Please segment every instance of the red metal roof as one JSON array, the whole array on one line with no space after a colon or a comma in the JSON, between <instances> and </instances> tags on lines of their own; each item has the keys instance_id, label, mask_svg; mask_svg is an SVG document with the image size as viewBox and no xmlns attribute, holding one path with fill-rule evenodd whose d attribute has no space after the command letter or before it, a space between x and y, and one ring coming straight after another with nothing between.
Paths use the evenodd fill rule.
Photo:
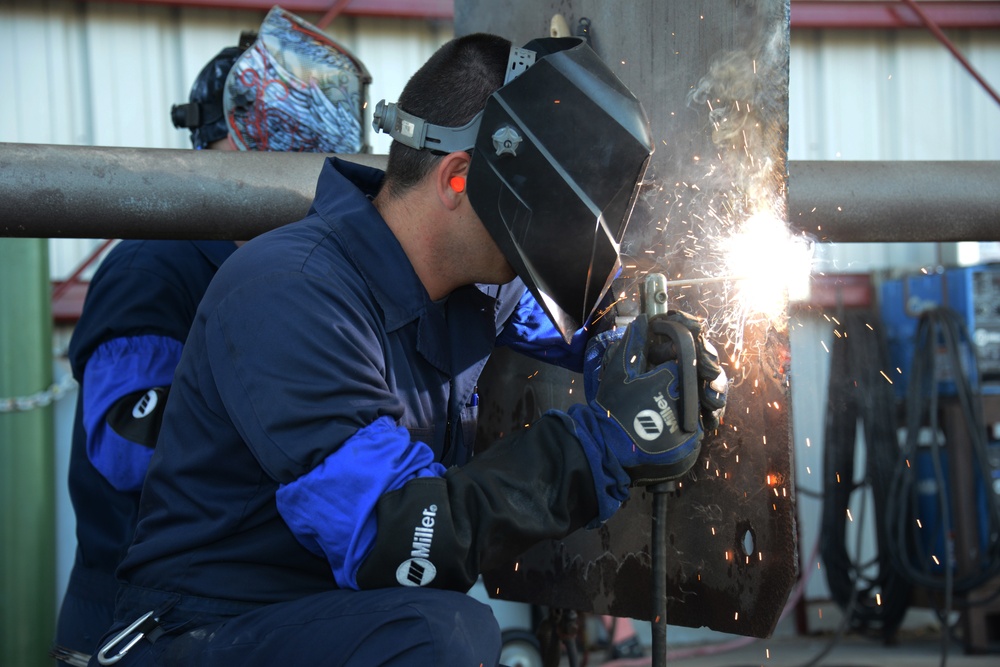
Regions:
<instances>
[{"instance_id":1,"label":"red metal roof","mask_svg":"<svg viewBox=\"0 0 1000 667\"><path fill-rule=\"evenodd\" d=\"M898 0L791 0L791 28L860 29L883 29L920 28L922 24L914 12ZM943 28L984 29L1000 29L1000 1L988 0L938 0L918 3L930 19ZM345 15L398 18L453 20L454 16L454 0L350 0L341 12ZM275 0L110 0L135 4L159 4L181 6L255 10L268 10L275 4ZM280 5L292 12L327 12L337 0L284 0Z\"/></svg>"},{"instance_id":2,"label":"red metal roof","mask_svg":"<svg viewBox=\"0 0 1000 667\"><path fill-rule=\"evenodd\" d=\"M792 0L790 7L792 28L805 29L879 29L924 28L923 23L914 11L899 1L874 1ZM953 1L919 2L920 9L941 28L984 29L1000 29L1000 2L959 0Z\"/></svg>"},{"instance_id":3,"label":"red metal roof","mask_svg":"<svg viewBox=\"0 0 1000 667\"><path fill-rule=\"evenodd\" d=\"M433 19L454 19L454 0L350 0L341 13L347 15L392 18ZM282 0L278 3L274 0L111 0L135 4L154 4L195 7L256 10L265 11L278 4L283 8L296 13L311 12L326 12L335 4L336 0Z\"/></svg>"}]
</instances>

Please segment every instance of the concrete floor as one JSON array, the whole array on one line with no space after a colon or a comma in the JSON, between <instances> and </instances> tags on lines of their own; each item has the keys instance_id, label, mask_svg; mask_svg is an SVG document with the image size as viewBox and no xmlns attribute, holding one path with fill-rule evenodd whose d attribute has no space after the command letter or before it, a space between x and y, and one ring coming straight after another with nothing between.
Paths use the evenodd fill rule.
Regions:
<instances>
[{"instance_id":1,"label":"concrete floor","mask_svg":"<svg viewBox=\"0 0 1000 667\"><path fill-rule=\"evenodd\" d=\"M966 654L961 640L950 640L946 660L942 662L942 643L938 623L927 615L911 612L898 635L899 643L890 647L879 641L851 634L837 639L833 628L812 629L813 635L799 636L793 623L788 619L781 621L769 639L757 639L670 626L668 630L668 667L1000 667L1000 652L988 654ZM604 650L591 651L585 663L582 658L576 664L580 667L649 667L651 658L607 660ZM636 623L636 630L649 652L648 624ZM570 667L572 663L564 656L559 667Z\"/></svg>"},{"instance_id":2,"label":"concrete floor","mask_svg":"<svg viewBox=\"0 0 1000 667\"><path fill-rule=\"evenodd\" d=\"M669 667L926 667L942 667L942 649L940 638L928 635L919 637L903 637L899 645L891 646L860 637L845 637L831 646L831 637L792 637L753 641L740 646L731 646L727 643L669 649L667 663ZM970 655L964 653L962 646L952 643L947 654L946 667L1000 667L1000 654ZM650 658L606 660L602 651L594 651L588 656L587 667L648 667L651 663ZM559 667L570 667L570 662L564 657ZM582 667L584 663L580 659L577 666Z\"/></svg>"}]
</instances>

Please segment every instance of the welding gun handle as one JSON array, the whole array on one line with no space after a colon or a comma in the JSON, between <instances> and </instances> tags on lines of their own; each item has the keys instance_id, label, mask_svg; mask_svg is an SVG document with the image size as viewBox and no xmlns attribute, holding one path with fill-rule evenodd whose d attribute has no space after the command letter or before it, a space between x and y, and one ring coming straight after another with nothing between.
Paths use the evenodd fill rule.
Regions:
<instances>
[{"instance_id":1,"label":"welding gun handle","mask_svg":"<svg viewBox=\"0 0 1000 667\"><path fill-rule=\"evenodd\" d=\"M682 416L682 429L690 434L698 431L700 411L697 369L697 350L693 335L690 330L679 322L668 320L663 316L654 316L654 318L663 318L662 327L658 326L658 335L665 335L673 342L677 355L677 362L681 394Z\"/></svg>"}]
</instances>

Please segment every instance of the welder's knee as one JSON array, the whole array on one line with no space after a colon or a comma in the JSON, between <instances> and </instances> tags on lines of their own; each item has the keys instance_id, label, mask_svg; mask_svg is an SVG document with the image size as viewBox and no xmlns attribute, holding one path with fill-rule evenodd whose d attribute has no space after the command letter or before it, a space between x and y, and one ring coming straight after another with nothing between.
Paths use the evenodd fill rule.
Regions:
<instances>
[{"instance_id":1,"label":"welder's knee","mask_svg":"<svg viewBox=\"0 0 1000 667\"><path fill-rule=\"evenodd\" d=\"M490 607L466 595L454 592L422 589L418 591L398 609L399 625L386 627L387 637L396 636L399 646L409 646L407 658L412 660L412 664L399 655L401 664L474 665L495 666L498 662L501 649L501 639L499 626Z\"/></svg>"}]
</instances>

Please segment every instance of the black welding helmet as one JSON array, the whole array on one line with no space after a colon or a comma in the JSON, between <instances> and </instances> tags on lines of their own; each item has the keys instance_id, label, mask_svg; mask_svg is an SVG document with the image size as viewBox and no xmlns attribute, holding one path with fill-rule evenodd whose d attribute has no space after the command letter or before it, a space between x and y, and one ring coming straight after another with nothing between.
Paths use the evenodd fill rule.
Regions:
<instances>
[{"instance_id":1,"label":"black welding helmet","mask_svg":"<svg viewBox=\"0 0 1000 667\"><path fill-rule=\"evenodd\" d=\"M246 32L241 34L240 45L224 48L206 64L197 76L191 87L188 103L172 105L170 117L175 128L190 128L192 146L196 149L204 149L216 141L226 138L228 133L223 109L223 92L227 77L234 64L256 37L256 33Z\"/></svg>"},{"instance_id":2,"label":"black welding helmet","mask_svg":"<svg viewBox=\"0 0 1000 667\"><path fill-rule=\"evenodd\" d=\"M483 111L461 129L433 126L383 101L376 108L373 127L412 147L447 152L471 149L472 157L466 184L470 203L504 255L566 339L589 320L620 268L619 247L653 148L648 120L638 100L581 38L543 38L512 50L505 84L490 96Z\"/></svg>"}]
</instances>

